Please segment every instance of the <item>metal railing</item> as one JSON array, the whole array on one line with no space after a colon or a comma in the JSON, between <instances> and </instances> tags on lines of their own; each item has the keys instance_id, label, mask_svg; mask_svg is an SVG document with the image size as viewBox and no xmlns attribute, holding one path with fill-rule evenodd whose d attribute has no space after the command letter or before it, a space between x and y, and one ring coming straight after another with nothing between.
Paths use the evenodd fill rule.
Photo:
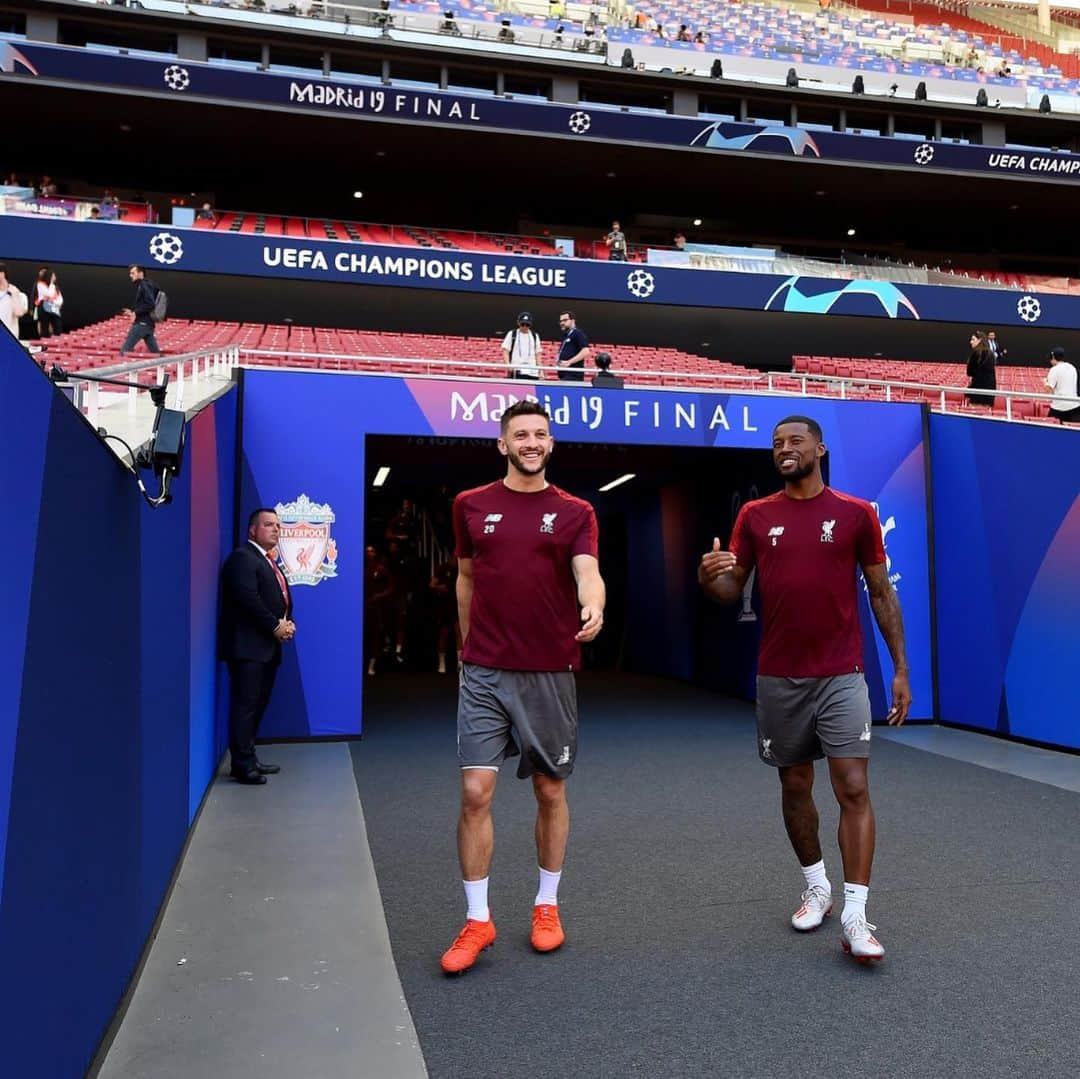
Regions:
<instances>
[{"instance_id":1,"label":"metal railing","mask_svg":"<svg viewBox=\"0 0 1080 1079\"><path fill-rule=\"evenodd\" d=\"M782 396L823 396L848 400L853 389L882 389L884 402L898 401L897 392L920 392L922 400L901 403L926 403L935 411L968 414L965 409L948 407L970 394L1003 399L1005 406L1004 419L1013 422L1041 421L1042 417L1013 415L1013 402L1018 400L1049 401L1061 398L1056 394L1007 389L979 390L968 387L849 376L829 376L803 372L777 372L737 374L727 372L705 373L657 369L641 370L613 367L611 373L627 380L626 389L672 390L705 388L718 383L736 383L744 392L774 394ZM298 352L240 347L240 363L246 357L263 357L337 362L337 367L313 366L310 370L348 372L363 375L386 375L394 377L435 377L448 380L468 378L505 382L509 378L506 364L481 361L460 361L452 358L406 357L349 353ZM538 385L549 386L565 368L542 364L540 371L549 378ZM660 378L679 385L633 384L638 376L654 380ZM357 361L386 367L386 371L354 370ZM391 369L393 364L405 364L425 370L404 372ZM777 384L782 380L799 380L800 386L797 390ZM465 368L476 374L463 375L447 373L448 366L458 370ZM930 391L939 396L935 405L925 398ZM518 380L528 386L532 380ZM822 393L814 394L820 383ZM987 417L994 414L987 408Z\"/></svg>"},{"instance_id":2,"label":"metal railing","mask_svg":"<svg viewBox=\"0 0 1080 1079\"><path fill-rule=\"evenodd\" d=\"M472 377L503 381L510 377L506 363L481 361L463 361L448 357L398 357L357 353L329 353L249 348L240 348L241 362L244 356L264 356L306 360L339 361L336 370L362 374L383 373L394 376L421 374L425 377L453 378ZM611 373L623 378L638 377L678 379L682 382L715 383L719 381L752 384L756 385L765 381L766 375L759 373L736 374L725 372L710 373L682 372L656 369L636 370L619 367ZM545 364L538 367L542 375L556 381L560 372L565 372L568 368ZM387 365L386 372L354 371L357 362ZM422 372L404 372L390 369L390 364L405 364L427 368ZM447 372L447 368L476 370L476 376L451 375ZM319 371L333 370L320 362ZM519 379L526 383L532 380Z\"/></svg>"},{"instance_id":3,"label":"metal railing","mask_svg":"<svg viewBox=\"0 0 1080 1079\"><path fill-rule=\"evenodd\" d=\"M235 344L160 357L148 360L70 371L65 368L68 383L73 386L73 404L83 412L92 426L97 427L101 412L103 387L91 379L99 377L114 378L138 374L150 370L156 371L156 385L162 385L168 368L175 369L174 382L176 389L175 408L182 410L186 386L195 387L212 377L227 378L233 369L239 365L239 348ZM139 387L132 386L126 390L128 416L135 415ZM185 382L190 372L190 383Z\"/></svg>"},{"instance_id":4,"label":"metal railing","mask_svg":"<svg viewBox=\"0 0 1080 1079\"><path fill-rule=\"evenodd\" d=\"M810 396L809 383L819 383L838 387L840 399L849 399L848 390L858 388L883 388L885 402L894 401L893 391L917 391L925 395L930 392L940 395L935 411L949 412L948 405L958 397L966 400L970 394L991 398L1003 398L1005 403L1005 418L1009 420L1027 420L1033 417L1013 416L1012 407L1013 400L1052 401L1061 397L1057 394L998 388L992 390L958 386L879 379L855 376L829 376L803 372L780 373L770 372L767 377L769 391L783 394L795 392L774 386L774 381L780 379L798 379L801 383L800 396ZM1076 398L1076 405L1080 408L1080 398ZM965 410L953 409L958 413Z\"/></svg>"}]
</instances>

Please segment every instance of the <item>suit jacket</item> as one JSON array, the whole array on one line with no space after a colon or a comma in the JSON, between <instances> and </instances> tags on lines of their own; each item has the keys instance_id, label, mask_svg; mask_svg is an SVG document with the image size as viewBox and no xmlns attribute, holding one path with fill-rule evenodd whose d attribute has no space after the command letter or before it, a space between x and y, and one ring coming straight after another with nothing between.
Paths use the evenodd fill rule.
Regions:
<instances>
[{"instance_id":1,"label":"suit jacket","mask_svg":"<svg viewBox=\"0 0 1080 1079\"><path fill-rule=\"evenodd\" d=\"M281 643L273 635L279 619L292 617L292 593L286 581L287 600L283 595L276 575L267 557L249 542L234 550L226 560L221 572L221 596L218 632L218 653L222 659L239 659L279 664L281 660Z\"/></svg>"}]
</instances>

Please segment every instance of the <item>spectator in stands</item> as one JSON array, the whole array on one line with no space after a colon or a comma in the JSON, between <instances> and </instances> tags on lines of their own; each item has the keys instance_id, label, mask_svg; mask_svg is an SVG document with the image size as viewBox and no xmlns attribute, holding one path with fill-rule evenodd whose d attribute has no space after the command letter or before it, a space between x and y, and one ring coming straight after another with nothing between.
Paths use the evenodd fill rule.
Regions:
<instances>
[{"instance_id":1,"label":"spectator in stands","mask_svg":"<svg viewBox=\"0 0 1080 1079\"><path fill-rule=\"evenodd\" d=\"M507 19L506 25L503 25L498 32L497 39L500 43L509 44L513 43L517 38Z\"/></svg>"},{"instance_id":2,"label":"spectator in stands","mask_svg":"<svg viewBox=\"0 0 1080 1079\"><path fill-rule=\"evenodd\" d=\"M587 337L576 325L576 319L572 311L565 311L559 314L559 326L564 335L557 361L559 380L581 382L585 379L584 364L591 354Z\"/></svg>"},{"instance_id":3,"label":"spectator in stands","mask_svg":"<svg viewBox=\"0 0 1080 1079\"><path fill-rule=\"evenodd\" d=\"M597 370L591 381L592 386L596 388L621 389L624 385L624 380L610 371L612 358L609 352L602 351L597 354L595 362Z\"/></svg>"},{"instance_id":4,"label":"spectator in stands","mask_svg":"<svg viewBox=\"0 0 1080 1079\"><path fill-rule=\"evenodd\" d=\"M692 42L692 37L686 23L680 25L677 35L677 41L684 42Z\"/></svg>"},{"instance_id":5,"label":"spectator in stands","mask_svg":"<svg viewBox=\"0 0 1080 1079\"><path fill-rule=\"evenodd\" d=\"M385 561L373 544L365 547L364 606L364 637L368 676L376 675L377 660L386 645L386 634L393 621L391 605L393 594L393 582Z\"/></svg>"},{"instance_id":6,"label":"spectator in stands","mask_svg":"<svg viewBox=\"0 0 1080 1079\"><path fill-rule=\"evenodd\" d=\"M125 354L133 349L140 340L144 340L148 351L159 354L161 350L154 333L154 322L152 317L159 289L145 274L145 270L141 265L133 264L129 267L129 278L136 286L134 308L125 308L123 313L132 320L132 325L120 350L121 354Z\"/></svg>"},{"instance_id":7,"label":"spectator in stands","mask_svg":"<svg viewBox=\"0 0 1080 1079\"><path fill-rule=\"evenodd\" d=\"M18 341L19 337L19 318L26 314L28 307L27 296L18 287L8 280L6 264L0 262L0 322Z\"/></svg>"},{"instance_id":8,"label":"spectator in stands","mask_svg":"<svg viewBox=\"0 0 1080 1079\"><path fill-rule=\"evenodd\" d=\"M605 236L605 242L609 250L609 261L627 261L627 242L625 234L622 232L620 222L616 219L612 224L611 231Z\"/></svg>"},{"instance_id":9,"label":"spectator in stands","mask_svg":"<svg viewBox=\"0 0 1080 1079\"><path fill-rule=\"evenodd\" d=\"M969 392L966 396L971 404L992 408L995 403L994 394L985 392L996 389L996 374L994 357L987 344L986 334L980 331L974 331L970 338L970 346L971 350L967 366L967 374L970 378L969 390L978 392Z\"/></svg>"},{"instance_id":10,"label":"spectator in stands","mask_svg":"<svg viewBox=\"0 0 1080 1079\"><path fill-rule=\"evenodd\" d=\"M707 44L707 39L704 30L698 30L694 38L694 43L703 45Z\"/></svg>"},{"instance_id":11,"label":"spectator in stands","mask_svg":"<svg viewBox=\"0 0 1080 1079\"><path fill-rule=\"evenodd\" d=\"M96 205L91 206L87 220L96 221L102 221L100 206Z\"/></svg>"},{"instance_id":12,"label":"spectator in stands","mask_svg":"<svg viewBox=\"0 0 1080 1079\"><path fill-rule=\"evenodd\" d=\"M4 186L11 187L22 187L17 176L14 172L10 172L4 181Z\"/></svg>"},{"instance_id":13,"label":"spectator in stands","mask_svg":"<svg viewBox=\"0 0 1080 1079\"><path fill-rule=\"evenodd\" d=\"M995 363L1007 356L1008 350L1003 344L998 341L995 331L991 330L987 332L987 343L988 347L994 356Z\"/></svg>"},{"instance_id":14,"label":"spectator in stands","mask_svg":"<svg viewBox=\"0 0 1080 1079\"><path fill-rule=\"evenodd\" d=\"M687 241L685 235L681 232L677 232L674 237L673 240L674 247L678 250L685 250Z\"/></svg>"},{"instance_id":15,"label":"spectator in stands","mask_svg":"<svg viewBox=\"0 0 1080 1079\"><path fill-rule=\"evenodd\" d=\"M1054 347L1049 354L1050 369L1044 384L1055 394L1048 414L1063 423L1080 423L1080 402L1077 398L1078 388L1078 376L1076 368L1073 364L1065 360L1065 350L1060 347Z\"/></svg>"},{"instance_id":16,"label":"spectator in stands","mask_svg":"<svg viewBox=\"0 0 1080 1079\"><path fill-rule=\"evenodd\" d=\"M43 175L39 188L39 196L47 198L56 197L58 192L57 185L51 176Z\"/></svg>"},{"instance_id":17,"label":"spectator in stands","mask_svg":"<svg viewBox=\"0 0 1080 1079\"><path fill-rule=\"evenodd\" d=\"M530 312L522 312L518 315L516 328L507 334L502 343L502 351L510 378L517 379L539 380L541 376L541 342L532 327L532 318Z\"/></svg>"},{"instance_id":18,"label":"spectator in stands","mask_svg":"<svg viewBox=\"0 0 1080 1079\"><path fill-rule=\"evenodd\" d=\"M216 215L211 203L207 201L203 203L196 213L196 219L208 221L212 223L216 221Z\"/></svg>"},{"instance_id":19,"label":"spectator in stands","mask_svg":"<svg viewBox=\"0 0 1080 1079\"><path fill-rule=\"evenodd\" d=\"M39 271L36 283L36 293L34 301L34 317L37 324L39 338L45 338L62 333L61 310L64 300L57 283L57 275L46 267L42 267Z\"/></svg>"},{"instance_id":20,"label":"spectator in stands","mask_svg":"<svg viewBox=\"0 0 1080 1079\"><path fill-rule=\"evenodd\" d=\"M221 570L221 606L218 633L219 655L227 662L230 675L229 741L232 777L245 785L265 785L266 775L280 772L279 766L260 762L254 746L258 728L270 699L282 655L282 643L295 637L291 590L272 553L277 548L281 526L275 510L263 507L252 512L248 521L247 541L230 554Z\"/></svg>"}]
</instances>

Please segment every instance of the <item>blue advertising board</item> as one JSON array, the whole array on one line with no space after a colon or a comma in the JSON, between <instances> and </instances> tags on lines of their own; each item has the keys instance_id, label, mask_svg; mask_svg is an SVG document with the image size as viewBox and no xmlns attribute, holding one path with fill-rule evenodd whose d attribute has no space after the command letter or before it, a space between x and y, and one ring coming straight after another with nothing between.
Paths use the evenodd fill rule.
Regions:
<instances>
[{"instance_id":1,"label":"blue advertising board","mask_svg":"<svg viewBox=\"0 0 1080 1079\"><path fill-rule=\"evenodd\" d=\"M1080 731L1069 685L1080 591L1080 440L1074 432L1019 424L986 423L935 415L930 420L937 590L940 720L1058 746L1080 749Z\"/></svg>"},{"instance_id":2,"label":"blue advertising board","mask_svg":"<svg viewBox=\"0 0 1080 1079\"><path fill-rule=\"evenodd\" d=\"M506 256L464 251L225 233L208 230L0 216L0 244L5 258L53 264L148 265L152 275L174 270L275 279L293 279L572 300L586 300L966 323L970 325L1074 327L1080 323L1080 297L1006 290L912 285L759 273L744 273L554 257Z\"/></svg>"},{"instance_id":3,"label":"blue advertising board","mask_svg":"<svg viewBox=\"0 0 1080 1079\"><path fill-rule=\"evenodd\" d=\"M302 506L312 512L310 535L321 553L308 564L303 587L296 587L296 620L301 629L286 656L260 736L355 735L362 730L364 548L365 542L365 436L369 434L492 438L492 480L501 470L494 444L502 411L521 396L521 385L276 371L246 370L243 400L241 511L256 505L278 506L283 519L304 525ZM886 544L889 572L904 609L916 718L932 717L929 567L921 410L920 406L801 398L800 405L823 424L830 455L830 482L839 488L875 503ZM768 450L773 426L791 411L791 399L762 396L637 390L613 393L583 387L538 388L538 399L548 408L557 440ZM892 669L886 648L874 629L865 590L862 605L867 676L876 717L884 716ZM692 576L681 586L696 589Z\"/></svg>"},{"instance_id":4,"label":"blue advertising board","mask_svg":"<svg viewBox=\"0 0 1080 1079\"><path fill-rule=\"evenodd\" d=\"M1080 182L1080 154L890 138L709 118L651 114L592 105L513 100L486 94L467 94L386 86L379 81L248 70L186 60L124 56L102 50L38 44L10 37L0 40L4 70L17 77L50 79L100 88L113 87L142 93L248 104L379 121L563 137L573 140L688 148L702 152L775 155L924 171L972 173L1070 183Z\"/></svg>"}]
</instances>

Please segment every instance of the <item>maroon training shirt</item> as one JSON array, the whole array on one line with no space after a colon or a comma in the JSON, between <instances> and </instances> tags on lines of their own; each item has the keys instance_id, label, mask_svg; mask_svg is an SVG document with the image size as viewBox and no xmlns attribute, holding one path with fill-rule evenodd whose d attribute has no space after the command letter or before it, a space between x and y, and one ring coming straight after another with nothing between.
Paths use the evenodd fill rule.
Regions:
<instances>
[{"instance_id":1,"label":"maroon training shirt","mask_svg":"<svg viewBox=\"0 0 1080 1079\"><path fill-rule=\"evenodd\" d=\"M473 590L468 633L463 652L463 661L497 669L525 671L566 671L580 668L580 645L574 639L582 624L571 560L576 555L598 556L598 526L592 505L551 485L540 491L528 493L511 490L501 481L460 493L454 501L453 518L458 558L472 560Z\"/></svg>"},{"instance_id":2,"label":"maroon training shirt","mask_svg":"<svg viewBox=\"0 0 1080 1079\"><path fill-rule=\"evenodd\" d=\"M863 650L857 598L857 567L885 563L885 554L878 517L869 502L825 488L818 496L800 501L781 492L743 505L735 524L730 545L739 565L748 570L756 566L764 618L757 673L782 677L829 677L863 670Z\"/></svg>"}]
</instances>

